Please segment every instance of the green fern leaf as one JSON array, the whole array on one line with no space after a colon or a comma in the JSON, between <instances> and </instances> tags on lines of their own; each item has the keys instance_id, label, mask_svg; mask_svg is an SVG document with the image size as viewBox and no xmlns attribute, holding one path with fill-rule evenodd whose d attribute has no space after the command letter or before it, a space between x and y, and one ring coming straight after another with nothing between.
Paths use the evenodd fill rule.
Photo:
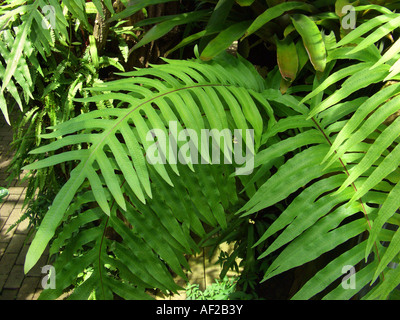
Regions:
<instances>
[{"instance_id":1,"label":"green fern leaf","mask_svg":"<svg viewBox=\"0 0 400 320\"><path fill-rule=\"evenodd\" d=\"M143 203L148 202L143 191L150 194L148 167L143 161L132 162L133 159L144 158L144 150L148 150L150 144L146 137L151 128L156 128L168 132L167 123L178 118L173 114L179 114L185 126L193 129L200 135L200 130L207 127L200 113L204 112L207 117L209 126L221 129L228 124L224 107L227 102L223 98L236 99L241 109L235 107L234 112L237 123L243 123L243 119L249 119L245 127L254 127L256 145L260 144L263 127L263 122L258 110L258 103L248 91L260 91L264 89L257 73L241 60L233 60L229 57L223 57L220 63L203 64L193 61L189 62L169 61L169 64L157 66L147 72L137 71L133 79L122 79L124 83L131 82L130 86L125 86L123 90L130 90L131 94L125 94L114 92L91 96L79 100L86 102L95 102L107 99L120 100L128 107L116 109L103 109L84 114L51 128L53 132L42 135L44 139L63 137L33 152L37 153L54 151L65 145L86 142L91 146L87 149L73 150L38 161L25 167L29 171L73 160L77 162L68 181L59 192L45 217L31 245L26 258L25 271L29 271L36 262L62 220L70 204L86 180L92 188L95 200L106 215L110 215L111 209L104 190L105 185L120 209L127 214L127 218L133 225L140 224L139 229L151 244L176 273L184 276L180 270L181 261L171 250L162 246L166 241L176 250L182 250L189 245L167 217L160 217L170 231L167 239L154 237L154 232L159 226L149 229L148 220L144 221L136 208L150 216L151 209L137 202L133 208L124 197L116 170L121 171L128 186L135 196L131 199L138 199ZM206 219L211 225L220 224L226 228L225 212L219 203L218 192L206 193L209 211L200 210L200 219ZM164 181L173 186L173 176L179 172L175 164L171 163L167 166L160 164L151 166ZM115 83L103 84L96 89L109 92L116 88L121 91L120 80ZM216 186L210 176L209 181L203 180L197 185L207 190L217 190ZM226 77L232 73L224 66L232 66L231 62L244 72L240 76ZM152 73L160 75L166 82L155 81L141 75L151 75ZM195 217L191 217L190 221L198 232L203 232ZM83 136L75 140L67 137L79 136L83 132ZM124 140L126 147L122 147L119 138ZM223 74L219 73L220 68L225 69ZM97 174L100 169L102 180ZM157 105L159 109L153 109L153 105ZM213 76L209 78L204 76L209 74ZM210 82L210 78L218 82ZM215 105L215 110L209 107Z\"/></svg>"}]
</instances>

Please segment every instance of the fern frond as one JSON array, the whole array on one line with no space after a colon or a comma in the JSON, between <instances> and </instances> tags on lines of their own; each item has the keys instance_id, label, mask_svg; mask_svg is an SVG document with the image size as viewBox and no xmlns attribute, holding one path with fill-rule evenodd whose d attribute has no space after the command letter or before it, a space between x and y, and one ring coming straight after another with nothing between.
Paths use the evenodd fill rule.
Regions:
<instances>
[{"instance_id":1,"label":"fern frond","mask_svg":"<svg viewBox=\"0 0 400 320\"><path fill-rule=\"evenodd\" d=\"M93 93L104 91L78 101L95 102L107 100L120 101L121 108L108 108L85 113L51 128L53 132L41 135L43 139L58 139L32 152L39 154L55 151L65 146L86 143L90 148L73 150L54 155L26 166L26 170L35 170L72 160L76 164L67 183L62 187L44 218L28 252L25 267L26 272L33 266L65 217L71 204L83 187L92 189L95 201L104 214L102 222L123 232L124 227L113 225L116 210L126 218L135 231L168 265L173 271L183 277L182 266L187 268L182 253L190 253L197 248L190 236L190 231L204 236L203 222L212 226L227 226L226 213L235 198L235 178L230 176L233 172L232 168L221 177L221 168L201 165L183 166L168 159L167 165L146 163L145 153L151 145L146 135L152 129L162 130L168 137L170 121L178 121L178 134L185 128L193 129L201 137L201 129L254 129L255 149L259 148L264 128L263 118L271 121L272 109L258 94L265 89L262 77L242 59L237 60L232 57L224 57L218 62L206 63L166 60L167 64L125 74L128 78L101 84L92 88ZM86 239L98 243L101 232L93 232ZM82 258L83 267L88 263L93 264L93 257L89 254L87 259ZM70 251L74 252L82 244L78 238L77 243ZM228 157L231 150L226 150L220 145L223 155ZM206 154L203 146L196 151L202 155ZM150 78L154 75L166 81L161 81ZM103 267L97 266L98 272L106 272ZM74 266L74 277L79 268ZM165 201L166 207L162 206L160 201ZM60 233L64 241L66 233ZM180 177L185 177L184 185ZM104 292L103 298L109 296Z\"/></svg>"},{"instance_id":2,"label":"fern frond","mask_svg":"<svg viewBox=\"0 0 400 320\"><path fill-rule=\"evenodd\" d=\"M259 214L262 210L278 206L281 201L290 201L278 217L254 245L260 248L268 239L268 246L259 256L259 260L280 252L264 274L264 281L281 273L325 256L329 262L311 277L292 299L309 299L319 294L323 299L349 299L370 284L378 282L378 286L365 298L381 296L381 292L387 295L396 287L387 283L386 273L396 278L393 271L388 271L387 265L398 260L398 233L384 228L386 222L395 220L399 197L398 188L398 118L391 122L385 121L398 110L398 83L389 84L367 97L354 94L362 87L381 82L388 75L388 65L380 70L370 68L381 59L369 43L371 55L351 57L362 62L346 66L330 74L327 70L314 81L313 90L303 98L298 98L294 93L281 95L277 94L264 94L276 112L286 110L285 116L267 130L263 137L265 148L256 155L255 162L258 177L275 166L276 170L256 191L250 199L238 212L245 216ZM346 290L340 282L343 267L349 265L356 268L357 285L355 290ZM344 59L349 48L340 47L329 52L328 61L337 63L338 59ZM390 250L381 245L381 241L388 241ZM351 54L358 54L362 51L352 50ZM364 240L368 231L369 235L368 241ZM297 107L289 101L297 101ZM284 156L288 159L276 162ZM332 87L337 89L328 93ZM307 109L298 110L305 105Z\"/></svg>"},{"instance_id":3,"label":"fern frond","mask_svg":"<svg viewBox=\"0 0 400 320\"><path fill-rule=\"evenodd\" d=\"M22 88L26 103L33 98L32 94L34 83L32 71L30 65L34 66L38 72L43 73L36 57L39 53L45 62L55 46L55 37L61 40L62 34L66 34L65 26L66 22L62 13L58 19L65 24L58 23L46 29L42 24L46 20L43 16L41 10L48 4L41 0L37 1L26 1L15 9L5 6L3 7L9 10L5 10L0 17L0 24L3 26L0 32L1 41L0 54L6 63L6 67L0 66L0 74L2 82L1 88L0 99L3 99L5 91L9 92L18 104L21 110L23 108L20 97L15 87L16 83ZM9 122L7 104L4 100L1 105L1 109L8 123ZM51 1L51 4L56 12L62 12L59 1Z\"/></svg>"}]
</instances>

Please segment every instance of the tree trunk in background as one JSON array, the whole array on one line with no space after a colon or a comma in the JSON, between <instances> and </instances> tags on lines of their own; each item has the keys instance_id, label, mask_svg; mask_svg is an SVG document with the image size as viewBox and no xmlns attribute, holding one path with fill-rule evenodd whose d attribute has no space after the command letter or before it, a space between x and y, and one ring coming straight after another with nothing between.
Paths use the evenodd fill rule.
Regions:
<instances>
[{"instance_id":1,"label":"tree trunk in background","mask_svg":"<svg viewBox=\"0 0 400 320\"><path fill-rule=\"evenodd\" d=\"M110 25L106 21L111 17L111 13L110 12L104 4L104 1L101 1L102 10L104 15L104 19L99 13L97 13L93 32L94 37L96 42L97 50L99 54L100 55L106 44L108 34Z\"/></svg>"},{"instance_id":2,"label":"tree trunk in background","mask_svg":"<svg viewBox=\"0 0 400 320\"><path fill-rule=\"evenodd\" d=\"M127 70L131 70L136 67L142 68L147 67L149 63L161 63L160 57L164 57L166 52L179 42L181 41L180 32L178 27L176 27L163 37L131 52L128 62ZM172 2L170 3L164 3L147 7L147 18L152 18L181 13L179 12L180 2ZM133 26L138 22L145 19L144 13L140 11L129 17L125 26ZM116 12L121 12L125 8L121 2L118 0L114 2L114 8ZM134 38L130 36L125 36L130 48L133 47L136 42ZM145 32L146 32L152 28L152 25L143 27ZM142 32L139 31L136 33L139 38Z\"/></svg>"}]
</instances>

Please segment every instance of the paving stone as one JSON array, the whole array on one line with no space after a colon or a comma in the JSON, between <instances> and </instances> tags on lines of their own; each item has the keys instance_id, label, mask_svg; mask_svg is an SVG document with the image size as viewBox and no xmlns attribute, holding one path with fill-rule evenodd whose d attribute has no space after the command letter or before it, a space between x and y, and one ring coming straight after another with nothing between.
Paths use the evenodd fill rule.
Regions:
<instances>
[{"instance_id":1,"label":"paving stone","mask_svg":"<svg viewBox=\"0 0 400 320\"><path fill-rule=\"evenodd\" d=\"M5 252L8 245L8 242L0 242L0 260L2 256Z\"/></svg>"},{"instance_id":2,"label":"paving stone","mask_svg":"<svg viewBox=\"0 0 400 320\"><path fill-rule=\"evenodd\" d=\"M15 203L11 202L8 202L6 199L6 202L4 202L0 209L0 217L8 217L11 213L15 206Z\"/></svg>"},{"instance_id":3,"label":"paving stone","mask_svg":"<svg viewBox=\"0 0 400 320\"><path fill-rule=\"evenodd\" d=\"M6 220L4 217L0 217L0 231L5 224Z\"/></svg>"},{"instance_id":4,"label":"paving stone","mask_svg":"<svg viewBox=\"0 0 400 320\"><path fill-rule=\"evenodd\" d=\"M11 225L7 224L4 224L0 231L0 242L5 242L9 243L11 240L15 232L15 228L10 230L9 229Z\"/></svg>"},{"instance_id":5,"label":"paving stone","mask_svg":"<svg viewBox=\"0 0 400 320\"><path fill-rule=\"evenodd\" d=\"M23 193L24 189L24 187L19 186L17 187L11 187L8 189L10 194L21 195Z\"/></svg>"},{"instance_id":6,"label":"paving stone","mask_svg":"<svg viewBox=\"0 0 400 320\"><path fill-rule=\"evenodd\" d=\"M2 162L0 164L0 168L4 168L7 169L10 165L12 161L12 159L8 158L6 160L2 160Z\"/></svg>"},{"instance_id":7,"label":"paving stone","mask_svg":"<svg viewBox=\"0 0 400 320\"><path fill-rule=\"evenodd\" d=\"M29 245L25 244L19 253L19 254L15 263L15 264L19 265L23 265L25 262L26 255L29 248Z\"/></svg>"},{"instance_id":8,"label":"paving stone","mask_svg":"<svg viewBox=\"0 0 400 320\"><path fill-rule=\"evenodd\" d=\"M17 258L18 254L14 253L5 253L0 260L0 275L8 275L14 265Z\"/></svg>"},{"instance_id":9,"label":"paving stone","mask_svg":"<svg viewBox=\"0 0 400 320\"><path fill-rule=\"evenodd\" d=\"M35 293L41 279L40 277L25 277L22 284L20 288L16 299L19 300L31 300L35 297Z\"/></svg>"},{"instance_id":10,"label":"paving stone","mask_svg":"<svg viewBox=\"0 0 400 320\"><path fill-rule=\"evenodd\" d=\"M6 253L19 253L23 246L25 238L27 238L23 235L19 234L15 234L12 238L6 250Z\"/></svg>"},{"instance_id":11,"label":"paving stone","mask_svg":"<svg viewBox=\"0 0 400 320\"><path fill-rule=\"evenodd\" d=\"M21 197L20 198L15 205L15 208L13 209L20 209L24 211L23 208L24 201L25 195L26 194L21 194Z\"/></svg>"},{"instance_id":12,"label":"paving stone","mask_svg":"<svg viewBox=\"0 0 400 320\"><path fill-rule=\"evenodd\" d=\"M34 296L33 294L33 299L31 300L37 300L43 290L42 288L37 288L39 289L36 289Z\"/></svg>"},{"instance_id":13,"label":"paving stone","mask_svg":"<svg viewBox=\"0 0 400 320\"><path fill-rule=\"evenodd\" d=\"M23 266L19 265L14 265L11 271L3 288L4 289L19 289L22 283L25 276Z\"/></svg>"},{"instance_id":14,"label":"paving stone","mask_svg":"<svg viewBox=\"0 0 400 320\"><path fill-rule=\"evenodd\" d=\"M7 279L8 275L0 275L0 292L1 292L5 283Z\"/></svg>"},{"instance_id":15,"label":"paving stone","mask_svg":"<svg viewBox=\"0 0 400 320\"><path fill-rule=\"evenodd\" d=\"M3 290L0 296L0 300L15 300L17 296L18 292L18 289L3 289Z\"/></svg>"},{"instance_id":16,"label":"paving stone","mask_svg":"<svg viewBox=\"0 0 400 320\"><path fill-rule=\"evenodd\" d=\"M0 170L0 179L2 182L2 186L5 187L5 183L4 183L9 175L10 174L5 173L4 170Z\"/></svg>"},{"instance_id":17,"label":"paving stone","mask_svg":"<svg viewBox=\"0 0 400 320\"><path fill-rule=\"evenodd\" d=\"M11 300L24 296L31 299L36 291L37 283L39 278L34 278L24 281L26 278L23 272L23 264L25 259L26 251L24 244L28 230L29 221L23 222L7 233L8 229L19 220L23 213L22 206L26 191L27 181L19 185L17 179L11 180L7 171L15 153L14 151L9 152L10 144L13 138L10 128L0 116L0 186L9 188L10 195L0 203L0 299L5 300Z\"/></svg>"},{"instance_id":18,"label":"paving stone","mask_svg":"<svg viewBox=\"0 0 400 320\"><path fill-rule=\"evenodd\" d=\"M13 180L10 185L10 187L15 187L17 184L17 180Z\"/></svg>"},{"instance_id":19,"label":"paving stone","mask_svg":"<svg viewBox=\"0 0 400 320\"><path fill-rule=\"evenodd\" d=\"M24 187L25 188L24 193L26 193L26 187L28 186L29 182L28 180L22 181L23 180L19 180L18 182L17 180L16 186L20 187ZM25 176L23 175L19 177L21 178L19 179L21 179Z\"/></svg>"},{"instance_id":20,"label":"paving stone","mask_svg":"<svg viewBox=\"0 0 400 320\"><path fill-rule=\"evenodd\" d=\"M22 209L18 209L14 208L14 209L10 214L5 224L12 225L18 222L18 220L22 217L23 213L22 214Z\"/></svg>"},{"instance_id":21,"label":"paving stone","mask_svg":"<svg viewBox=\"0 0 400 320\"><path fill-rule=\"evenodd\" d=\"M22 234L27 235L30 229L29 226L29 219L24 219L26 220L21 221L16 228L15 233L18 234Z\"/></svg>"},{"instance_id":22,"label":"paving stone","mask_svg":"<svg viewBox=\"0 0 400 320\"><path fill-rule=\"evenodd\" d=\"M4 201L7 205L7 203L15 203L13 204L17 203L20 197L20 194L10 194L6 197Z\"/></svg>"}]
</instances>

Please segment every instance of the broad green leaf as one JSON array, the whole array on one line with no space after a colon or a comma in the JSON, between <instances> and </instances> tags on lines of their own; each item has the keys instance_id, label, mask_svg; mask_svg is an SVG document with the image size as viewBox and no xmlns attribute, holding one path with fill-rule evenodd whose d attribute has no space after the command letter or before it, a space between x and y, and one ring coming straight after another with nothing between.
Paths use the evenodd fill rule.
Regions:
<instances>
[{"instance_id":1,"label":"broad green leaf","mask_svg":"<svg viewBox=\"0 0 400 320\"><path fill-rule=\"evenodd\" d=\"M205 30L198 32L187 37L182 40L181 42L171 49L167 51L165 55L167 56L174 52L175 51L201 38L206 35L206 30Z\"/></svg>"},{"instance_id":2,"label":"broad green leaf","mask_svg":"<svg viewBox=\"0 0 400 320\"><path fill-rule=\"evenodd\" d=\"M25 170L35 170L40 169L51 166L54 166L60 163L71 161L80 160L78 159L86 158L88 154L87 150L72 150L74 151L70 151L54 155L53 157L47 158L33 163L24 167Z\"/></svg>"},{"instance_id":3,"label":"broad green leaf","mask_svg":"<svg viewBox=\"0 0 400 320\"><path fill-rule=\"evenodd\" d=\"M72 14L74 16L79 19L88 31L92 33L93 31L93 27L89 22L86 12L85 7L85 1L77 0L63 0L63 3L68 9Z\"/></svg>"},{"instance_id":4,"label":"broad green leaf","mask_svg":"<svg viewBox=\"0 0 400 320\"><path fill-rule=\"evenodd\" d=\"M357 6L353 9L356 11L360 11L375 10L383 14L393 14L393 12L384 6L371 4L367 4L369 5L365 5Z\"/></svg>"},{"instance_id":5,"label":"broad green leaf","mask_svg":"<svg viewBox=\"0 0 400 320\"><path fill-rule=\"evenodd\" d=\"M96 43L95 39L93 35L90 35L89 38L89 48L93 64L95 68L98 68L99 64L99 60Z\"/></svg>"},{"instance_id":6,"label":"broad green leaf","mask_svg":"<svg viewBox=\"0 0 400 320\"><path fill-rule=\"evenodd\" d=\"M196 21L204 17L209 14L208 10L203 10L199 11L196 11L188 13L184 13L179 15L175 15L169 20L157 24L144 34L143 38L131 49L136 51L136 49L145 45L163 36L170 31L176 26Z\"/></svg>"},{"instance_id":7,"label":"broad green leaf","mask_svg":"<svg viewBox=\"0 0 400 320\"><path fill-rule=\"evenodd\" d=\"M302 38L305 47L309 56L311 62L315 69L316 70L321 72L324 71L326 64L326 50L324 42L321 33L315 23L308 17L304 15L300 14L296 14L292 16L292 21L297 31Z\"/></svg>"},{"instance_id":8,"label":"broad green leaf","mask_svg":"<svg viewBox=\"0 0 400 320\"><path fill-rule=\"evenodd\" d=\"M255 0L236 0L236 4L237 3L241 6L251 6Z\"/></svg>"},{"instance_id":9,"label":"broad green leaf","mask_svg":"<svg viewBox=\"0 0 400 320\"><path fill-rule=\"evenodd\" d=\"M100 178L93 168L88 168L86 172L87 176L94 194L94 196L101 209L108 215L109 209L108 203L105 191L103 187L102 182Z\"/></svg>"},{"instance_id":10,"label":"broad green leaf","mask_svg":"<svg viewBox=\"0 0 400 320\"><path fill-rule=\"evenodd\" d=\"M325 128L326 127L331 124L335 124L340 120L349 115L353 115L356 110L369 98L367 97L361 97L354 100L348 101L341 103L339 103L324 111L318 116L321 120L321 126Z\"/></svg>"},{"instance_id":11,"label":"broad green leaf","mask_svg":"<svg viewBox=\"0 0 400 320\"><path fill-rule=\"evenodd\" d=\"M157 251L161 258L166 261L173 271L183 278L187 278L186 277L182 270L180 261L176 253L171 245L171 241L175 242L166 230L157 219L153 219L154 215L148 208L140 205L140 208L135 209L128 204L128 208L126 217L131 224L136 226L137 230L141 236L152 249ZM158 230L158 232L154 232L154 230ZM166 245L167 242L170 245Z\"/></svg>"},{"instance_id":12,"label":"broad green leaf","mask_svg":"<svg viewBox=\"0 0 400 320\"><path fill-rule=\"evenodd\" d=\"M102 1L100 0L93 0L93 2L91 3L86 3L86 9L87 11L87 7L89 4L93 4L95 7L97 11L103 19L105 18L102 6Z\"/></svg>"},{"instance_id":13,"label":"broad green leaf","mask_svg":"<svg viewBox=\"0 0 400 320\"><path fill-rule=\"evenodd\" d=\"M10 121L7 106L7 102L5 98L3 93L0 93L0 108L3 114L4 118L9 125L11 124Z\"/></svg>"},{"instance_id":14,"label":"broad green leaf","mask_svg":"<svg viewBox=\"0 0 400 320\"><path fill-rule=\"evenodd\" d=\"M27 97L33 98L31 90L32 84L32 80L30 75L29 68L27 71L27 67L25 59L21 57L17 67L12 75L15 80L15 82L21 86L23 90L26 101L27 101ZM0 53L7 62L10 58L11 54L6 47L4 43L0 42ZM7 86L7 89L14 97L19 94L15 92L16 88L12 79L10 79ZM5 30L3 33L5 41L12 41L14 44L16 40L15 40L10 33L9 30ZM4 77L6 72L3 66L1 66L1 76ZM25 47L26 48L29 43L27 40ZM16 101L20 103L20 99L16 98ZM4 102L4 107L6 104Z\"/></svg>"},{"instance_id":15,"label":"broad green leaf","mask_svg":"<svg viewBox=\"0 0 400 320\"><path fill-rule=\"evenodd\" d=\"M64 264L62 268L63 272L62 277L56 273L56 288L54 289L44 290L39 297L39 300L54 300L58 298L63 292L66 287L70 285L70 281L74 279L87 267L96 259L96 253L93 249L86 254L74 258Z\"/></svg>"},{"instance_id":16,"label":"broad green leaf","mask_svg":"<svg viewBox=\"0 0 400 320\"><path fill-rule=\"evenodd\" d=\"M283 78L291 82L295 80L299 66L299 62L297 53L296 46L291 38L292 37L287 37L280 41L276 36L275 41L277 48L277 60L280 71Z\"/></svg>"},{"instance_id":17,"label":"broad green leaf","mask_svg":"<svg viewBox=\"0 0 400 320\"><path fill-rule=\"evenodd\" d=\"M176 0L139 0L132 2L128 2L128 5L125 10L122 11L118 13L112 15L112 17L107 21L110 22L119 20L124 19L133 15L137 12L151 5L155 5L163 3L178 1Z\"/></svg>"},{"instance_id":18,"label":"broad green leaf","mask_svg":"<svg viewBox=\"0 0 400 320\"><path fill-rule=\"evenodd\" d=\"M332 196L332 194L322 197L307 206L302 205L298 207L299 213L296 218L290 217L290 219L294 219L290 223L260 257L263 257L277 250L294 239L296 237L313 225L320 219L334 208L344 202L349 200L354 192L350 187L347 191L337 196Z\"/></svg>"},{"instance_id":19,"label":"broad green leaf","mask_svg":"<svg viewBox=\"0 0 400 320\"><path fill-rule=\"evenodd\" d=\"M110 277L106 279L106 281L111 290L117 294L119 296L126 300L152 300L152 297L147 294L146 293L144 289L144 288L137 287L133 287L133 286L123 282L119 281L116 280Z\"/></svg>"},{"instance_id":20,"label":"broad green leaf","mask_svg":"<svg viewBox=\"0 0 400 320\"><path fill-rule=\"evenodd\" d=\"M237 88L232 86L228 88L236 96L238 101L242 108L244 116L246 117L246 119L251 125L254 131L254 141L256 150L260 144L262 134L263 130L263 120L260 113L258 111L257 107L254 103L253 100L249 94L244 88Z\"/></svg>"},{"instance_id":21,"label":"broad green leaf","mask_svg":"<svg viewBox=\"0 0 400 320\"><path fill-rule=\"evenodd\" d=\"M285 107L288 107L292 109L297 113L301 114L302 115L307 115L309 112L309 108L305 105L301 103L298 99L291 95L287 94L283 94L282 96L278 90L279 94L280 95L276 95L270 96L270 90L265 90L263 94L265 98L271 101L277 102Z\"/></svg>"},{"instance_id":22,"label":"broad green leaf","mask_svg":"<svg viewBox=\"0 0 400 320\"><path fill-rule=\"evenodd\" d=\"M228 48L232 43L234 41L240 38L244 33L247 29L251 22L249 21L244 21L232 25L227 28L219 33L214 39L209 42L202 52L200 58L205 61L211 60L214 57Z\"/></svg>"},{"instance_id":23,"label":"broad green leaf","mask_svg":"<svg viewBox=\"0 0 400 320\"><path fill-rule=\"evenodd\" d=\"M73 219L68 223L64 227L62 230L52 242L49 252L51 255L56 253L64 246L67 239L70 239L76 230L91 222L98 220L102 218L103 214L102 210L99 208L94 208L83 212L80 214L79 218Z\"/></svg>"},{"instance_id":24,"label":"broad green leaf","mask_svg":"<svg viewBox=\"0 0 400 320\"><path fill-rule=\"evenodd\" d=\"M220 32L222 30L226 28L226 20L236 0L218 0L210 17L207 22L207 24L204 30L205 34L200 41L198 48L201 53L203 50L210 41L212 39L212 35L216 32Z\"/></svg>"},{"instance_id":25,"label":"broad green leaf","mask_svg":"<svg viewBox=\"0 0 400 320\"><path fill-rule=\"evenodd\" d=\"M322 291L335 281L337 279L343 275L342 271L342 267L347 265L354 266L358 264L362 260L366 245L366 240L345 252L335 259L329 263L321 270L314 275L292 298L292 300L308 300L318 293ZM356 283L359 281L358 276L356 279ZM349 290L355 293L356 290ZM360 290L363 287L359 287Z\"/></svg>"}]
</instances>

